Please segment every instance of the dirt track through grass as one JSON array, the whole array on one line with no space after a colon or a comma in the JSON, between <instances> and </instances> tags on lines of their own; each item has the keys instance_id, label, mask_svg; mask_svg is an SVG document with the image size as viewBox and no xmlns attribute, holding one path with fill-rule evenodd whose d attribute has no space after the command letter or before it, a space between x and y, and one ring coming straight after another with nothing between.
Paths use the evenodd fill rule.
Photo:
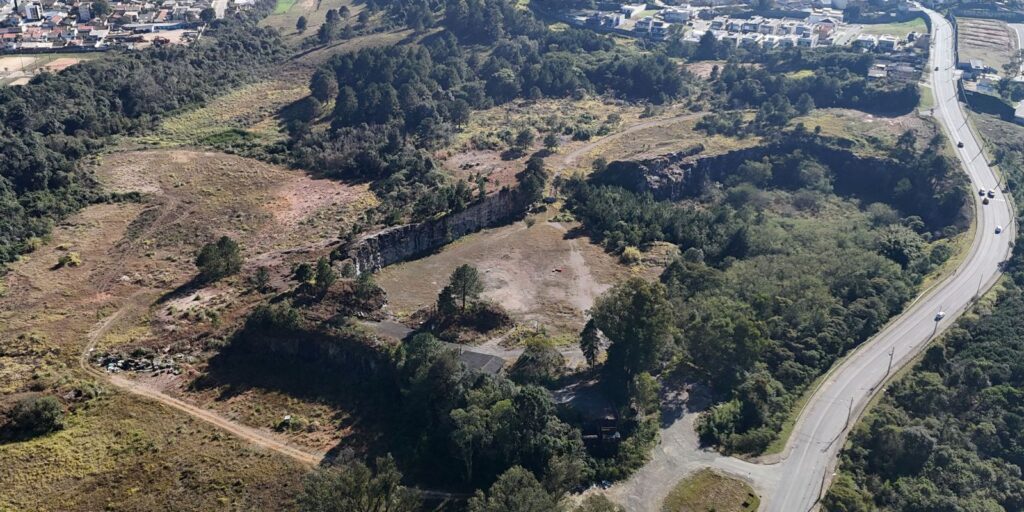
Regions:
<instances>
[{"instance_id":1,"label":"dirt track through grass","mask_svg":"<svg viewBox=\"0 0 1024 512\"><path fill-rule=\"evenodd\" d=\"M79 366L87 372L125 391L163 404L230 433L250 443L278 453L308 465L318 465L326 454L322 452L314 452L289 445L253 428L238 424L221 416L215 412L204 410L133 381L117 375L109 374L90 364L89 357L96 345L124 316L133 307L145 307L149 304L145 299L150 295L145 292L137 292L126 299L125 303L114 313L102 320L89 332L86 344L79 359Z\"/></svg>"}]
</instances>

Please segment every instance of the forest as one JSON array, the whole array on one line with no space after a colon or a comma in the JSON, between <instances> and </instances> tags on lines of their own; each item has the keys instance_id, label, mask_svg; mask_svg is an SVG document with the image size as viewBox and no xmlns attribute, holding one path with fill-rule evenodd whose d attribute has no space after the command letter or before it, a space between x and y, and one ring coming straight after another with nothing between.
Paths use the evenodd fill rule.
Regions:
<instances>
[{"instance_id":1,"label":"forest","mask_svg":"<svg viewBox=\"0 0 1024 512\"><path fill-rule=\"evenodd\" d=\"M1019 287L1022 275L1015 270L1012 282L988 311L964 318L943 337L942 343L930 347L910 374L889 387L882 403L875 407L853 432L841 459L842 477L835 482L826 499L827 510L843 511L894 510L1019 510L1024 507L1024 483L1020 478L1023 410L1021 393L1024 388L1021 363L1024 358L1024 295Z\"/></svg>"},{"instance_id":2,"label":"forest","mask_svg":"<svg viewBox=\"0 0 1024 512\"><path fill-rule=\"evenodd\" d=\"M579 430L558 419L550 393L538 386L516 384L506 377L470 370L458 360L458 352L445 347L430 334L418 334L405 343L377 345L350 325L310 321L303 309L284 302L257 307L220 357L223 365L259 365L269 371L305 374L303 389L308 393L322 379L331 381L330 386L352 386L367 396L359 410L384 433L379 448L388 449L418 482L462 488L486 488L501 474L515 466L525 468L542 481L547 492L560 495L593 477L592 463L584 449Z\"/></svg>"},{"instance_id":3,"label":"forest","mask_svg":"<svg viewBox=\"0 0 1024 512\"><path fill-rule=\"evenodd\" d=\"M1024 256L1018 244L1005 269L1009 277L992 293L993 297L979 302L922 355L909 372L892 383L878 404L855 427L840 458L840 474L824 499L825 510L845 512L879 510L1024 510L1024 483L1021 479L1024 409L1022 398L1024 391ZM1007 176L1009 189L1019 195L1024 174L1021 164L1024 147L1018 137L991 137L995 133L987 132L995 148L996 162ZM1009 134L1021 134L1020 129L1010 125ZM986 120L985 128L1002 121Z\"/></svg>"},{"instance_id":4,"label":"forest","mask_svg":"<svg viewBox=\"0 0 1024 512\"><path fill-rule=\"evenodd\" d=\"M689 76L664 54L639 52L617 47L609 37L582 30L549 31L526 11L510 7L506 1L492 0L469 6L464 2L452 2L444 11L443 30L423 38L419 44L366 49L333 57L313 78L307 104L290 124L292 136L289 151L295 165L331 176L372 181L375 192L386 199L381 217L391 222L423 219L452 209L452 201L435 201L431 196L464 197L467 191L459 190L438 171L428 152L447 144L458 129L468 121L471 110L485 109L517 99L577 97L589 93L604 93L629 100L661 103L686 96ZM328 130L313 129L319 122L330 125Z\"/></svg>"},{"instance_id":5,"label":"forest","mask_svg":"<svg viewBox=\"0 0 1024 512\"><path fill-rule=\"evenodd\" d=\"M265 12L265 6L249 16L218 23L210 32L209 42L191 47L170 46L123 54L83 63L58 74L44 73L34 78L27 87L0 87L0 266L13 260L20 254L32 249L58 220L88 203L116 199L99 191L82 169L82 158L101 148L110 136L140 132L153 127L158 119L181 109L200 104L247 80L284 55L277 34L274 30L257 28L256 22Z\"/></svg>"},{"instance_id":6,"label":"forest","mask_svg":"<svg viewBox=\"0 0 1024 512\"><path fill-rule=\"evenodd\" d=\"M916 214L961 180L954 165L937 151L938 137L923 151L913 150L913 133L901 137L905 146L890 148L906 180L923 185L913 197L876 185L891 195L865 196L856 194L862 187L849 186L843 167L831 166L799 152L747 162L722 174L724 191L697 194L698 199L674 203L615 186L578 180L567 184L571 194L570 208L591 235L615 252L660 241L678 245L684 256L668 266L660 277L673 309L676 334L672 348L660 356L692 372L711 386L722 402L699 420L698 429L704 442L720 445L726 452L761 453L776 437L794 400L840 356L871 336L914 295L921 278L948 258L952 250L941 238L957 232L957 226L925 222ZM848 223L839 225L820 216L838 196L864 204L845 214ZM803 214L784 214L790 208Z\"/></svg>"}]
</instances>

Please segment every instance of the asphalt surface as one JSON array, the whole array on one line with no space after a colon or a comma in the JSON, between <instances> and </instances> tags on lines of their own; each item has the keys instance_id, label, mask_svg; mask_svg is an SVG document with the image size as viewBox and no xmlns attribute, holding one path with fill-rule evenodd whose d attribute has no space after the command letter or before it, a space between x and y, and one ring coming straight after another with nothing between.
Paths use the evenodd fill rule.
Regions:
<instances>
[{"instance_id":1,"label":"asphalt surface","mask_svg":"<svg viewBox=\"0 0 1024 512\"><path fill-rule=\"evenodd\" d=\"M660 442L648 463L630 478L609 488L605 493L632 512L659 511L664 498L681 478L701 468L711 467L751 483L762 498L761 510L775 512L804 512L814 508L833 475L838 454L850 428L886 379L923 350L934 337L950 326L975 298L993 285L999 276L1000 263L1009 257L1016 230L1012 220L1012 207L1000 191L984 206L976 190L998 188L998 179L983 157L980 143L971 132L956 96L955 60L951 25L938 14L926 10L933 23L933 42L928 70L936 104L933 114L941 124L972 185L976 220L975 238L965 259L953 274L925 292L873 338L857 349L831 371L808 402L797 421L786 448L773 464L757 464L728 457L701 448L692 427L698 411L689 409L689 401L683 399L674 414L671 409L663 420ZM946 313L939 321L935 317L940 311ZM1002 234L994 233L997 226L1002 228ZM960 140L964 148L955 147Z\"/></svg>"},{"instance_id":2,"label":"asphalt surface","mask_svg":"<svg viewBox=\"0 0 1024 512\"><path fill-rule=\"evenodd\" d=\"M935 335L951 325L976 296L988 289L999 276L999 263L1008 258L1015 230L1012 224L1011 205L999 191L989 205L982 205L977 189L997 189L998 179L981 152L981 145L969 128L956 96L952 29L948 21L932 11L925 10L932 20L933 29L931 63L931 84L936 97L935 115L954 144L962 140L964 148L954 148L972 182L977 216L976 235L968 255L955 274L925 293L901 315L836 368L813 396L799 418L787 448L787 455L775 471L781 477L772 492L765 494L762 511L797 512L808 510L814 505L832 472L847 432L883 380L919 353ZM936 321L936 313L946 312L944 319ZM1004 229L1001 234L994 233L998 225Z\"/></svg>"}]
</instances>

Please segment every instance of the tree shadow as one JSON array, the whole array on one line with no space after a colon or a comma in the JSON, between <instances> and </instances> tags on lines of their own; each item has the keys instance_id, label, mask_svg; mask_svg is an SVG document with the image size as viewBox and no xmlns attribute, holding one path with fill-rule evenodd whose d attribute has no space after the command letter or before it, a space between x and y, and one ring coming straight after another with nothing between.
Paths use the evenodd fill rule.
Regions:
<instances>
[{"instance_id":1,"label":"tree shadow","mask_svg":"<svg viewBox=\"0 0 1024 512\"><path fill-rule=\"evenodd\" d=\"M171 290L164 293L156 300L155 304L163 304L173 299L182 297L203 288L208 282L204 280L198 274L188 281Z\"/></svg>"},{"instance_id":2,"label":"tree shadow","mask_svg":"<svg viewBox=\"0 0 1024 512\"><path fill-rule=\"evenodd\" d=\"M191 382L189 388L197 392L217 390L216 401L226 401L254 390L279 393L305 401L325 404L335 410L334 418L344 415L345 419L335 428L352 432L343 441L328 451L327 461L346 448L367 456L379 456L391 451L378 433L387 431L388 413L380 407L381 401L372 400L373 394L362 385L345 376L345 372L332 370L326 366L285 357L268 357L258 354L248 354L229 346L210 359L206 372Z\"/></svg>"}]
</instances>

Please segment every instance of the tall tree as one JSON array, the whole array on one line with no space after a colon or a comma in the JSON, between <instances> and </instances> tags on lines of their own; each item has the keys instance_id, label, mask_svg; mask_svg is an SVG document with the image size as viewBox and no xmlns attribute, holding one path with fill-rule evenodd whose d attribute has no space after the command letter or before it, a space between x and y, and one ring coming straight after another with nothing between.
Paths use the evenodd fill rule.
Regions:
<instances>
[{"instance_id":1,"label":"tall tree","mask_svg":"<svg viewBox=\"0 0 1024 512\"><path fill-rule=\"evenodd\" d=\"M580 347L589 366L593 367L596 363L600 348L600 333L593 319L589 319L580 335Z\"/></svg>"},{"instance_id":2,"label":"tall tree","mask_svg":"<svg viewBox=\"0 0 1024 512\"><path fill-rule=\"evenodd\" d=\"M296 30L301 33L307 29L308 25L308 19L304 16L300 16L296 22Z\"/></svg>"},{"instance_id":3,"label":"tall tree","mask_svg":"<svg viewBox=\"0 0 1024 512\"><path fill-rule=\"evenodd\" d=\"M196 258L195 263L199 270L199 277L201 281L210 282L236 273L241 269L242 258L238 244L228 236L223 236L215 243L209 243L203 246Z\"/></svg>"},{"instance_id":4,"label":"tall tree","mask_svg":"<svg viewBox=\"0 0 1024 512\"><path fill-rule=\"evenodd\" d=\"M420 503L416 493L400 484L402 476L390 455L376 459L374 471L361 462L355 461L339 466L330 466L318 469L306 477L303 490L298 499L299 508L304 512L414 512L419 509Z\"/></svg>"},{"instance_id":5,"label":"tall tree","mask_svg":"<svg viewBox=\"0 0 1024 512\"><path fill-rule=\"evenodd\" d=\"M671 339L673 330L673 317L664 286L659 283L649 283L640 278L634 277L616 286L598 298L591 312L594 323L611 342L605 369L614 384L625 386L636 374L653 370Z\"/></svg>"},{"instance_id":6,"label":"tall tree","mask_svg":"<svg viewBox=\"0 0 1024 512\"><path fill-rule=\"evenodd\" d=\"M484 288L482 281L476 268L468 264L464 264L455 269L450 278L449 285L452 294L460 303L460 308L464 311L468 303L476 300Z\"/></svg>"},{"instance_id":7,"label":"tall tree","mask_svg":"<svg viewBox=\"0 0 1024 512\"><path fill-rule=\"evenodd\" d=\"M729 389L738 383L743 373L752 367L759 358L767 341L764 334L765 328L762 323L756 320L749 306L726 297L710 297L692 302L683 326L687 349L692 361L704 371L708 380L723 389Z\"/></svg>"},{"instance_id":8,"label":"tall tree","mask_svg":"<svg viewBox=\"0 0 1024 512\"><path fill-rule=\"evenodd\" d=\"M479 490L474 497L469 500L468 508L470 512L560 512L562 508L556 499L548 493L532 473L519 466L514 466L500 476L485 494Z\"/></svg>"},{"instance_id":9,"label":"tall tree","mask_svg":"<svg viewBox=\"0 0 1024 512\"><path fill-rule=\"evenodd\" d=\"M322 103L325 103L338 97L339 88L337 80L333 72L327 69L321 68L316 71L311 78L310 85L311 95Z\"/></svg>"},{"instance_id":10,"label":"tall tree","mask_svg":"<svg viewBox=\"0 0 1024 512\"><path fill-rule=\"evenodd\" d=\"M337 280L337 275L331 266L330 262L325 256L321 256L317 262L315 272L315 285L318 293L321 295L325 294L333 283Z\"/></svg>"},{"instance_id":11,"label":"tall tree","mask_svg":"<svg viewBox=\"0 0 1024 512\"><path fill-rule=\"evenodd\" d=\"M700 38L694 56L695 60L712 60L717 58L717 48L718 44L715 35L711 30L707 30Z\"/></svg>"}]
</instances>

